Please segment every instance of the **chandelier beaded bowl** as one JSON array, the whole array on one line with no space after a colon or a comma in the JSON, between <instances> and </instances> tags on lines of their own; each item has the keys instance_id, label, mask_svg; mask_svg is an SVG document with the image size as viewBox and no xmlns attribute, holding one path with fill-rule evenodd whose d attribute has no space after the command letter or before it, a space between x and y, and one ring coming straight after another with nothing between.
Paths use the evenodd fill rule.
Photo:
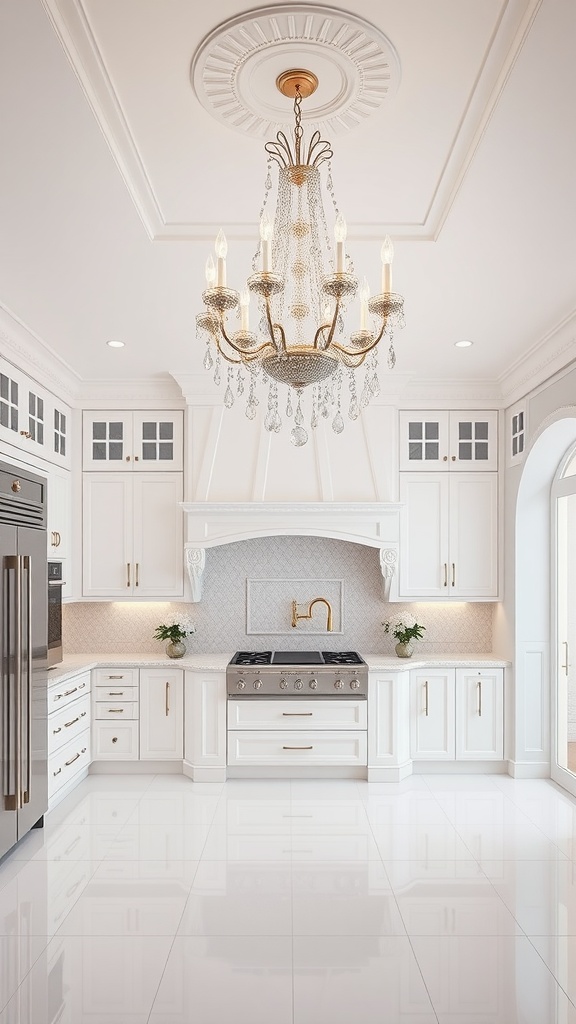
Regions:
<instances>
[{"instance_id":1,"label":"chandelier beaded bowl","mask_svg":"<svg viewBox=\"0 0 576 1024\"><path fill-rule=\"evenodd\" d=\"M266 430L277 433L283 428L278 385L287 385L285 416L294 423L290 434L292 443L299 447L307 442L309 434L304 425L303 398L306 388L311 392L310 426L313 431L321 418L330 419L332 428L338 435L344 429L343 390L349 391L347 416L355 421L364 407L380 393L377 347L385 336L388 341L387 368L395 367L394 330L404 327L403 297L391 290L392 242L387 236L382 246L382 291L372 298L365 278L359 288L352 261L345 249L346 225L335 199L331 170L332 146L315 130L306 148L303 136L301 102L315 91L318 81L314 73L297 68L280 74L276 83L279 90L294 101L295 124L291 143L282 130L265 146L268 162L260 224L260 242L252 261L252 271L241 293L226 286L227 241L220 231L215 244L217 263L210 254L206 264L205 310L196 317L197 331L206 337L205 370L213 371L216 384L222 382L222 362L228 364L224 404L229 409L245 391L245 368L248 372L247 417L255 420L259 401L255 392L260 381L268 388L267 411L263 422ZM331 241L322 198L320 165L327 164L326 188L332 203L335 218L334 245ZM272 162L279 168L274 219L269 218L267 207L272 187ZM250 329L250 296L255 295L259 316L257 331ZM365 369L359 396L355 371ZM358 328L347 332L345 323L355 317ZM240 329L231 328L228 317L240 318ZM360 295L359 319L354 300Z\"/></svg>"}]
</instances>

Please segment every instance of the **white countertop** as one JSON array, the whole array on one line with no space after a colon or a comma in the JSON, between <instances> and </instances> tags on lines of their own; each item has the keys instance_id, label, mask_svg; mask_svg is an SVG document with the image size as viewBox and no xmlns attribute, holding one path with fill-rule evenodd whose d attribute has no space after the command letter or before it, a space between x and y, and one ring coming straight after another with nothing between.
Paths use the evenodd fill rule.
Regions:
<instances>
[{"instance_id":1,"label":"white countertop","mask_svg":"<svg viewBox=\"0 0 576 1024\"><path fill-rule=\"evenodd\" d=\"M150 653L125 655L102 653L72 655L65 658L63 662L49 671L49 685L61 682L78 673L96 668L111 666L122 668L159 667L169 667L205 672L223 672L234 652L223 653L217 652L212 654L190 655L180 659L170 659L164 655L156 656ZM478 667L483 668L495 668L508 667L510 662L491 654L428 655L406 659L380 654L365 654L363 656L371 671L405 671L415 669L439 667L458 668Z\"/></svg>"}]
</instances>

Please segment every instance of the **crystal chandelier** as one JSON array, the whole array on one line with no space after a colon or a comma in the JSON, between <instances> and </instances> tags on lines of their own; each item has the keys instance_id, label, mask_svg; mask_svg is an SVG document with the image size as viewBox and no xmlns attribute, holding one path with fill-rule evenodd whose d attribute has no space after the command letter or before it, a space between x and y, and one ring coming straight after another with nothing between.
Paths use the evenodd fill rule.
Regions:
<instances>
[{"instance_id":1,"label":"crystal chandelier","mask_svg":"<svg viewBox=\"0 0 576 1024\"><path fill-rule=\"evenodd\" d=\"M256 419L258 383L268 388L267 409L263 424L269 432L280 432L282 423L279 385L287 385L285 416L293 421L290 441L299 447L308 441L303 408L304 389L311 393L309 426L315 430L321 416L330 420L335 434L344 430L344 391L348 392L347 416L354 421L362 409L379 394L377 346L386 335L388 342L387 368L395 367L393 331L404 326L403 297L392 291L393 244L387 235L381 248L382 274L381 293L371 296L365 277L359 287L350 256L345 252L346 224L336 202L332 181L330 144L315 130L306 149L301 122L301 103L317 89L318 81L313 72L291 69L278 77L276 84L281 92L294 100L295 125L292 144L281 130L273 142L267 142L268 165L260 223L260 243L252 261L252 273L241 293L226 286L227 242L221 230L215 244L217 262L209 255L206 265L205 309L196 319L198 332L206 335L205 369L214 371L215 383L222 382L222 361L227 364L224 405L230 409L248 381L246 417ZM334 208L334 246L330 238L321 195L320 165L327 163L326 188ZM270 218L267 208L272 186L271 168L274 161L279 169L274 219ZM257 331L250 328L250 297L255 295L259 314ZM357 386L356 371L362 366L365 373L361 387ZM230 313L240 320L239 330L229 326ZM356 329L349 331L346 323L356 318ZM359 308L351 302L359 292Z\"/></svg>"}]
</instances>

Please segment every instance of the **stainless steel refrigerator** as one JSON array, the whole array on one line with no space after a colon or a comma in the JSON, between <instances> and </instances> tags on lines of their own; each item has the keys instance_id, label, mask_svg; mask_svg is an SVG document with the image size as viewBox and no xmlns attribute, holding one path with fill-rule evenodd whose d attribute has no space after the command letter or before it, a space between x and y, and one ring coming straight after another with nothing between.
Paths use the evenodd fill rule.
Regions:
<instances>
[{"instance_id":1,"label":"stainless steel refrigerator","mask_svg":"<svg viewBox=\"0 0 576 1024\"><path fill-rule=\"evenodd\" d=\"M0 667L0 762L1 780L0 829L0 858L31 828L42 824L47 802L47 582L46 479L0 462Z\"/></svg>"}]
</instances>

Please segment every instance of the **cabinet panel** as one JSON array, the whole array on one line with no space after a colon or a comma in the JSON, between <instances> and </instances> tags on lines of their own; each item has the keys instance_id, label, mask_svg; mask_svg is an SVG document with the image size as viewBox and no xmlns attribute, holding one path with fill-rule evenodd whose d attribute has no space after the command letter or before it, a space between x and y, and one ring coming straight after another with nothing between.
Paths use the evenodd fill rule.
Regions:
<instances>
[{"instance_id":1,"label":"cabinet panel","mask_svg":"<svg viewBox=\"0 0 576 1024\"><path fill-rule=\"evenodd\" d=\"M133 498L132 479L124 474L85 474L83 482L83 592L85 596L114 597L125 597L131 594L133 585L131 524L133 517Z\"/></svg>"},{"instance_id":2,"label":"cabinet panel","mask_svg":"<svg viewBox=\"0 0 576 1024\"><path fill-rule=\"evenodd\" d=\"M232 731L228 732L228 764L232 766L331 766L361 766L367 764L367 745L366 732L333 732L329 731L285 732L279 731L272 733L261 731Z\"/></svg>"},{"instance_id":3,"label":"cabinet panel","mask_svg":"<svg viewBox=\"0 0 576 1024\"><path fill-rule=\"evenodd\" d=\"M48 752L49 756L65 744L72 741L90 725L90 699L88 695L75 700L68 706L51 714L48 720Z\"/></svg>"},{"instance_id":4,"label":"cabinet panel","mask_svg":"<svg viewBox=\"0 0 576 1024\"><path fill-rule=\"evenodd\" d=\"M407 597L448 596L449 530L448 510L449 492L449 477L440 475L412 474L400 476L400 500L403 504L400 521L401 527L400 594Z\"/></svg>"},{"instance_id":5,"label":"cabinet panel","mask_svg":"<svg viewBox=\"0 0 576 1024\"><path fill-rule=\"evenodd\" d=\"M135 475L133 479L134 496L133 545L133 592L140 597L151 596L157 598L183 596L183 514L179 504L182 500L182 474Z\"/></svg>"},{"instance_id":6,"label":"cabinet panel","mask_svg":"<svg viewBox=\"0 0 576 1024\"><path fill-rule=\"evenodd\" d=\"M48 694L48 715L53 711L58 711L66 707L79 697L90 693L90 671L71 678L63 682L55 684L49 687Z\"/></svg>"},{"instance_id":7,"label":"cabinet panel","mask_svg":"<svg viewBox=\"0 0 576 1024\"><path fill-rule=\"evenodd\" d=\"M130 669L110 667L106 668L97 669L93 671L93 683L95 687L107 687L116 691L118 689L122 687L138 687L139 681L139 672L138 668Z\"/></svg>"},{"instance_id":8,"label":"cabinet panel","mask_svg":"<svg viewBox=\"0 0 576 1024\"><path fill-rule=\"evenodd\" d=\"M497 442L498 412L492 411L400 411L399 417L400 457L399 463L401 471L462 471L479 470L496 471L498 463L498 446Z\"/></svg>"},{"instance_id":9,"label":"cabinet panel","mask_svg":"<svg viewBox=\"0 0 576 1024\"><path fill-rule=\"evenodd\" d=\"M117 411L85 411L83 415L83 470L88 471L134 470L139 472L158 471L180 471L183 467L183 413L179 411L149 411L145 412Z\"/></svg>"},{"instance_id":10,"label":"cabinet panel","mask_svg":"<svg viewBox=\"0 0 576 1024\"><path fill-rule=\"evenodd\" d=\"M410 686L411 694L411 755L413 759L438 760L453 760L455 756L455 670L431 670L422 672L416 671L411 672Z\"/></svg>"},{"instance_id":11,"label":"cabinet panel","mask_svg":"<svg viewBox=\"0 0 576 1024\"><path fill-rule=\"evenodd\" d=\"M260 700L256 699L240 700L228 700L228 728L253 730L262 729L302 730L317 729L339 730L344 729L365 729L367 725L367 701L343 700L338 701L276 700Z\"/></svg>"},{"instance_id":12,"label":"cabinet panel","mask_svg":"<svg viewBox=\"0 0 576 1024\"><path fill-rule=\"evenodd\" d=\"M456 673L456 758L464 760L469 759L483 760L488 759L503 760L503 669L479 670L470 670L458 669Z\"/></svg>"},{"instance_id":13,"label":"cabinet panel","mask_svg":"<svg viewBox=\"0 0 576 1024\"><path fill-rule=\"evenodd\" d=\"M140 471L180 471L183 467L183 414L180 410L173 412L152 412L134 413L133 422L133 438L134 458Z\"/></svg>"},{"instance_id":14,"label":"cabinet panel","mask_svg":"<svg viewBox=\"0 0 576 1024\"><path fill-rule=\"evenodd\" d=\"M437 470L449 469L449 413L445 411L412 412L400 411L399 416L400 454L399 464L401 470L416 471L424 469Z\"/></svg>"},{"instance_id":15,"label":"cabinet panel","mask_svg":"<svg viewBox=\"0 0 576 1024\"><path fill-rule=\"evenodd\" d=\"M173 669L154 669L140 672L140 759L183 759L183 674L181 670Z\"/></svg>"},{"instance_id":16,"label":"cabinet panel","mask_svg":"<svg viewBox=\"0 0 576 1024\"><path fill-rule=\"evenodd\" d=\"M138 760L138 721L113 722L97 721L93 723L93 754L94 760Z\"/></svg>"},{"instance_id":17,"label":"cabinet panel","mask_svg":"<svg viewBox=\"0 0 576 1024\"><path fill-rule=\"evenodd\" d=\"M449 467L452 471L486 470L493 471L497 470L497 435L498 413L494 411L474 412L451 412L449 425L450 433L450 454Z\"/></svg>"},{"instance_id":18,"label":"cabinet panel","mask_svg":"<svg viewBox=\"0 0 576 1024\"><path fill-rule=\"evenodd\" d=\"M132 412L88 412L84 411L83 416L83 470L124 470L130 468L133 453L132 430Z\"/></svg>"},{"instance_id":19,"label":"cabinet panel","mask_svg":"<svg viewBox=\"0 0 576 1024\"><path fill-rule=\"evenodd\" d=\"M186 676L185 720L185 757L187 762L198 769L214 769L223 768L226 764L226 737L227 705L225 673L201 673L187 671Z\"/></svg>"},{"instance_id":20,"label":"cabinet panel","mask_svg":"<svg viewBox=\"0 0 576 1024\"><path fill-rule=\"evenodd\" d=\"M456 474L450 478L449 531L450 597L495 598L498 594L498 572L497 473L476 474Z\"/></svg>"}]
</instances>

